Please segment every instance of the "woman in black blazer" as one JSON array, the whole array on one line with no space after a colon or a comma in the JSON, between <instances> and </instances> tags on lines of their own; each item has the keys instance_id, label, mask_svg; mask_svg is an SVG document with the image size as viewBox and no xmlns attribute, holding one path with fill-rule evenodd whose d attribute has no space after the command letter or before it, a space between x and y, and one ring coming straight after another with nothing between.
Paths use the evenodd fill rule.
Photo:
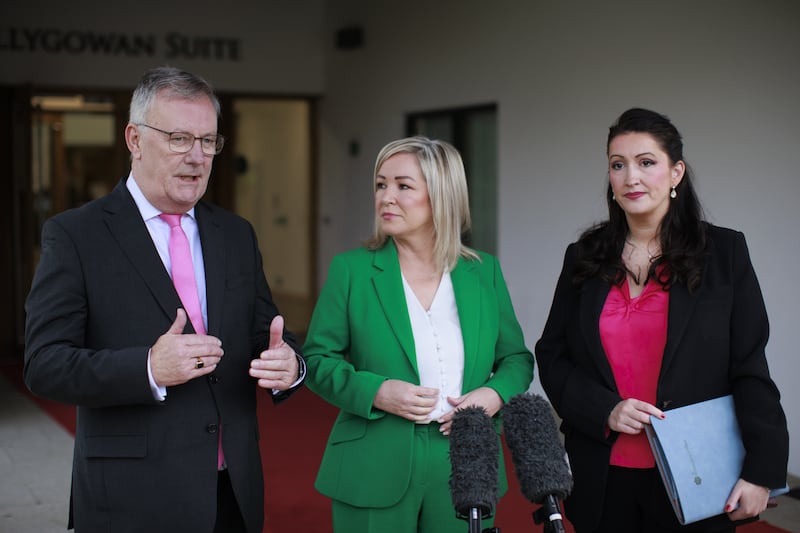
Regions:
<instances>
[{"instance_id":1,"label":"woman in black blazer","mask_svg":"<svg viewBox=\"0 0 800 533\"><path fill-rule=\"evenodd\" d=\"M788 431L777 388L769 375L765 353L769 325L761 293L742 233L704 223L688 167L683 159L681 136L667 117L648 110L631 109L622 114L609 131L607 150L609 163L608 220L589 228L567 251L547 323L535 350L543 387L560 417L575 484L565 504L567 516L579 532L735 531L736 521L755 517L766 508L769 489L785 486L788 455ZM719 516L685 526L679 524L667 498L643 429L650 416L668 416L667 410L732 393L746 451L742 473Z\"/></svg>"}]
</instances>

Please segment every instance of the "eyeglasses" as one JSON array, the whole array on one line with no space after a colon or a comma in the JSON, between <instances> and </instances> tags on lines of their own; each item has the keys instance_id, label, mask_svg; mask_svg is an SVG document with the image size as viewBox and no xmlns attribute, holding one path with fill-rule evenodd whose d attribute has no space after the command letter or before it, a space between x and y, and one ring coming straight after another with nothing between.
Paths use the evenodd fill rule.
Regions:
<instances>
[{"instance_id":1,"label":"eyeglasses","mask_svg":"<svg viewBox=\"0 0 800 533\"><path fill-rule=\"evenodd\" d=\"M137 123L136 126L143 126L159 132L169 136L169 147L171 151L178 153L186 153L190 151L194 145L195 141L199 139L202 152L206 155L216 155L220 153L224 145L224 137L220 135L205 137L197 137L187 132L176 131L170 132L159 129L144 123Z\"/></svg>"}]
</instances>

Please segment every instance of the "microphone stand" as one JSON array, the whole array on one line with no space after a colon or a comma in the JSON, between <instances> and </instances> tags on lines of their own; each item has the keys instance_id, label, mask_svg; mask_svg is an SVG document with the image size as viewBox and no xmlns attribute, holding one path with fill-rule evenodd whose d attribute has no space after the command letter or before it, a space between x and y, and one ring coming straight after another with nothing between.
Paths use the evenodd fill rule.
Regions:
<instances>
[{"instance_id":1,"label":"microphone stand","mask_svg":"<svg viewBox=\"0 0 800 533\"><path fill-rule=\"evenodd\" d=\"M542 507L532 513L534 522L536 525L544 523L544 533L566 533L563 523L563 518L561 512L559 503L557 499L554 495L548 495L542 503Z\"/></svg>"},{"instance_id":2,"label":"microphone stand","mask_svg":"<svg viewBox=\"0 0 800 533\"><path fill-rule=\"evenodd\" d=\"M468 533L501 533L500 528L496 527L491 528L481 529L482 511L481 507L470 507L468 516L464 517L468 522ZM491 518L491 512L486 516Z\"/></svg>"},{"instance_id":3,"label":"microphone stand","mask_svg":"<svg viewBox=\"0 0 800 533\"><path fill-rule=\"evenodd\" d=\"M468 533L481 533L481 509L477 507L470 507L468 518L467 516L469 526Z\"/></svg>"}]
</instances>

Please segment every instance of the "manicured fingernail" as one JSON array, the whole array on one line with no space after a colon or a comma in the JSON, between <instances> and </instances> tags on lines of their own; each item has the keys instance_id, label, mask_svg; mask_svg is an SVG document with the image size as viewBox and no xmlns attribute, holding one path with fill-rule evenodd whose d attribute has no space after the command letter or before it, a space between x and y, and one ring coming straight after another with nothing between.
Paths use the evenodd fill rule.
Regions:
<instances>
[{"instance_id":1,"label":"manicured fingernail","mask_svg":"<svg viewBox=\"0 0 800 533\"><path fill-rule=\"evenodd\" d=\"M665 419L666 414L665 416L665 414L661 414L660 417L661 419Z\"/></svg>"},{"instance_id":2,"label":"manicured fingernail","mask_svg":"<svg viewBox=\"0 0 800 533\"><path fill-rule=\"evenodd\" d=\"M731 511L732 507L730 504L726 504L725 508L725 512L727 512Z\"/></svg>"}]
</instances>

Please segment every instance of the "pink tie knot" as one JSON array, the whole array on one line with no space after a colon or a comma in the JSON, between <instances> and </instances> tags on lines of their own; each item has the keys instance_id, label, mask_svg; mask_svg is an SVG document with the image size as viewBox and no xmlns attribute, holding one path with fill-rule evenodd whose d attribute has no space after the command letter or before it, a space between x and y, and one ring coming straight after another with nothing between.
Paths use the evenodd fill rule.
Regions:
<instances>
[{"instance_id":1,"label":"pink tie knot","mask_svg":"<svg viewBox=\"0 0 800 533\"><path fill-rule=\"evenodd\" d=\"M182 214L171 214L163 213L159 215L161 219L168 223L171 228L176 226L180 226L181 222Z\"/></svg>"}]
</instances>

